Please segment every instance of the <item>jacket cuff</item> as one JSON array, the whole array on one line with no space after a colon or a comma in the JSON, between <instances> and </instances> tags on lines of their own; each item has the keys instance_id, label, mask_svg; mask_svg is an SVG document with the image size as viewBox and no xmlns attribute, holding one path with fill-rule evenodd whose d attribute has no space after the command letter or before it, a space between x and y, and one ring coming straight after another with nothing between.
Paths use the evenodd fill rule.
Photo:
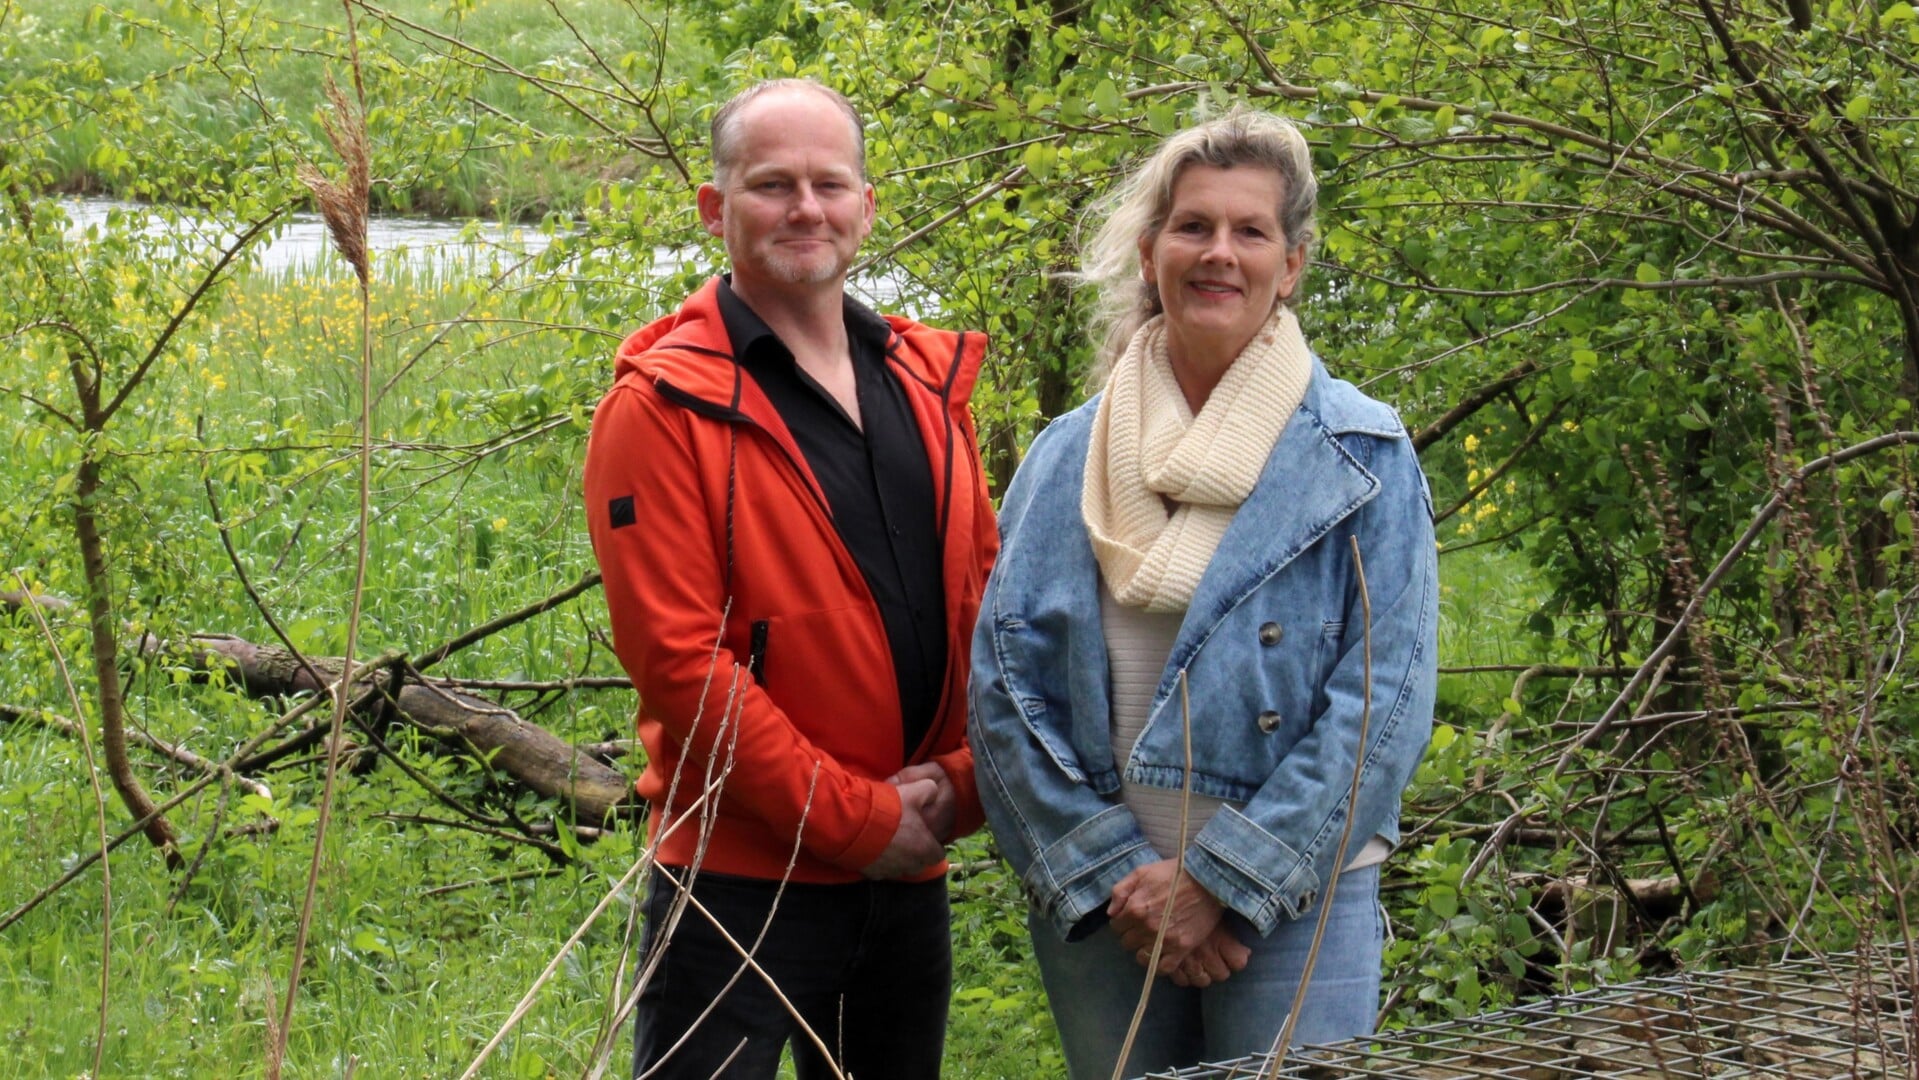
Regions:
<instances>
[{"instance_id":1,"label":"jacket cuff","mask_svg":"<svg viewBox=\"0 0 1919 1080\"><path fill-rule=\"evenodd\" d=\"M1130 811L1116 804L1085 821L1042 851L1028 869L1023 882L1031 905L1066 941L1089 914L1106 908L1115 886L1134 870L1162 860L1147 841ZM1049 867L1068 866L1084 868L1070 878L1055 880Z\"/></svg>"},{"instance_id":2,"label":"jacket cuff","mask_svg":"<svg viewBox=\"0 0 1919 1080\"><path fill-rule=\"evenodd\" d=\"M984 825L985 821L974 770L973 754L969 746L961 748L932 758L943 770L954 787L956 798L956 812L952 835L948 840L956 840L976 832Z\"/></svg>"},{"instance_id":3,"label":"jacket cuff","mask_svg":"<svg viewBox=\"0 0 1919 1080\"><path fill-rule=\"evenodd\" d=\"M1197 882L1222 903L1248 920L1262 936L1270 933L1281 919L1298 919L1317 899L1321 885L1310 861L1230 805L1219 808L1186 851L1184 866Z\"/></svg>"},{"instance_id":4,"label":"jacket cuff","mask_svg":"<svg viewBox=\"0 0 1919 1080\"><path fill-rule=\"evenodd\" d=\"M835 855L827 856L827 860L844 869L859 872L876 860L890 843L898 829L902 808L897 788L892 784L879 781L869 781L869 809L862 826L848 845Z\"/></svg>"}]
</instances>

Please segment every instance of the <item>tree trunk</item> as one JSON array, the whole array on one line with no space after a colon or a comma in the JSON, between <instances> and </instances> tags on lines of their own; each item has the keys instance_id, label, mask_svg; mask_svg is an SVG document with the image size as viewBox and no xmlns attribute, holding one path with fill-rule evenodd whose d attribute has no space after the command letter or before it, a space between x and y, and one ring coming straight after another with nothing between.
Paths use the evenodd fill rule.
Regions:
<instances>
[{"instance_id":1,"label":"tree trunk","mask_svg":"<svg viewBox=\"0 0 1919 1080\"><path fill-rule=\"evenodd\" d=\"M118 667L117 628L112 609L109 571L94 509L102 486L98 462L90 456L83 459L77 470L74 518L88 589L87 605L105 762L112 783L135 820L148 819L144 832L151 843L162 851L171 870L184 865L173 830L132 771L126 734L124 700Z\"/></svg>"}]
</instances>

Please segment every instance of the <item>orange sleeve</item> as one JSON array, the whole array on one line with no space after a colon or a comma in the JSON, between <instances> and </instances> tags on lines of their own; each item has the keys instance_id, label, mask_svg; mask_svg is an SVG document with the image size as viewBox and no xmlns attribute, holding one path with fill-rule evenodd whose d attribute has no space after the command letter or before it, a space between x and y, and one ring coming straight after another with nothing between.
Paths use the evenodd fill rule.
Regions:
<instances>
[{"instance_id":1,"label":"orange sleeve","mask_svg":"<svg viewBox=\"0 0 1919 1080\"><path fill-rule=\"evenodd\" d=\"M602 572L615 652L640 694L644 716L658 721L682 754L680 792L697 792L710 765L728 770L724 796L730 811L751 813L785 836L798 831L805 852L855 873L879 857L897 830L902 805L893 785L852 774L806 738L746 671L722 637L724 611L723 552L715 549L716 526L726 508L710 504L688 425L705 422L661 400L650 387L625 384L616 387L597 408L587 448L584 485L589 534Z\"/></svg>"}]
</instances>

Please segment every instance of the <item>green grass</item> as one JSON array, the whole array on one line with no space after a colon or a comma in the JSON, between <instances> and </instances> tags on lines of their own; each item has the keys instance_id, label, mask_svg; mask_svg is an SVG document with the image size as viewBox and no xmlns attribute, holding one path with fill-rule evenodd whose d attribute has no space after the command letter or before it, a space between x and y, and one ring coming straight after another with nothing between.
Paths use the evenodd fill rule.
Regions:
<instances>
[{"instance_id":1,"label":"green grass","mask_svg":"<svg viewBox=\"0 0 1919 1080\"><path fill-rule=\"evenodd\" d=\"M108 515L118 612L167 637L214 630L266 642L272 635L230 569L204 486L210 481L242 564L280 623L304 650L340 652L352 574L357 313L350 279L324 266L242 274L166 356L112 427ZM488 276L382 264L373 291L378 405L363 656L391 647L416 652L554 591L593 567L577 502L584 413L607 382L611 337L570 330L530 330L528 320L622 329L585 289L489 288ZM292 1041L292 1076L341 1076L351 1055L366 1075L443 1076L461 1069L636 853L627 833L579 849L579 864L551 877L538 853L460 831L379 816L447 816L437 802L389 763L344 779ZM311 847L320 769L310 760L270 773L271 805L207 793L172 814L192 855L217 826L280 820L277 832L216 842L187 893L168 911L175 880L138 841L115 855L107 1076L257 1075L287 964ZM956 989L948 1048L949 1074L960 1078L1058 1075L1059 1051L1027 943L1018 886L977 837L960 846L954 887ZM96 869L0 937L0 1028L21 1051L0 1064L0 1075L75 1075L89 1067L100 977L101 889ZM94 845L92 799L79 747L62 735L18 723L0 727L0 836L0 908L10 910ZM76 444L19 395L0 395L0 515L7 516L0 562L56 595L82 596L64 498ZM486 1075L579 1075L620 962L622 902L566 963ZM1481 546L1442 559L1442 664L1510 662L1538 651L1521 627L1540 602L1520 556ZM592 594L451 659L445 674L532 679L615 673L598 596ZM262 728L275 710L156 667L133 679L130 710L141 728L216 759ZM45 641L21 620L0 628L0 702L72 714ZM413 743L400 748L410 763L457 797L540 821L554 808L502 793L477 769ZM537 717L562 738L589 741L630 732L630 692L570 694ZM1447 679L1443 720L1462 734L1455 760L1510 690L1510 675ZM71 397L58 338L28 337L13 382L57 406ZM144 780L163 798L191 778L136 751ZM61 653L85 686L84 634L71 622L55 629ZM1413 887L1444 876L1448 851L1413 853ZM1402 927L1420 919L1421 894L1405 887L1388 896ZM114 289L133 288L137 256L94 274ZM545 426L540 436L491 453L499 434ZM1424 936L1408 970L1437 956ZM114 316L139 341L139 311ZM109 794L110 828L126 822ZM1487 959L1467 947L1459 966Z\"/></svg>"},{"instance_id":2,"label":"green grass","mask_svg":"<svg viewBox=\"0 0 1919 1080\"><path fill-rule=\"evenodd\" d=\"M482 853L452 858L446 840L364 821L371 803L386 803L391 780L378 776L346 793L336 856L348 870L325 878L289 1059L292 1075L341 1075L348 1054L359 1058L368 1075L446 1076L463 1069L550 956L563 920L581 918L597 899L602 881L580 872L526 886L478 889L435 900L417 899L430 884L499 872ZM257 843L226 841L175 914L162 915L169 882L149 852L127 849L114 866L114 950L104 1076L252 1076L265 1051L267 1018L281 993L311 828L291 828ZM0 941L0 986L11 1050L0 1075L76 1076L89 1069L99 994L100 895L96 875L61 894ZM565 1072L577 1072L617 949L617 924L594 934L488 1075L530 1075L510 1063L537 1058ZM20 882L52 877L52 868L15 863L7 869ZM609 863L631 848L617 839L595 855ZM70 800L71 821L87 819L81 800Z\"/></svg>"},{"instance_id":3,"label":"green grass","mask_svg":"<svg viewBox=\"0 0 1919 1080\"><path fill-rule=\"evenodd\" d=\"M169 637L207 630L272 640L228 565L202 482L211 480L240 558L275 616L301 647L326 654L341 650L352 559L355 316L349 279L313 271L244 274L115 422L111 522L118 610ZM375 283L376 384L393 383L380 401L362 656L390 647L416 651L552 592L593 567L576 494L584 432L570 411L598 397L612 342L555 331L527 335L514 290L486 291L481 278L393 266ZM636 837L624 832L579 849L580 864L551 876L435 892L549 869L539 854L451 829L384 819L380 815L451 816L389 763L343 779L291 1043L289 1076L340 1076L352 1056L364 1076L449 1076L463 1069L567 937L635 858ZM214 828L279 820L277 832L217 840L186 894L167 911L176 880L139 840L114 854L106 1076L257 1076L284 979L312 844L321 770L312 760L267 774L272 804L207 792L171 814L191 857ZM101 876L95 868L0 936L0 1030L9 1038L0 1076L76 1076L89 1069L100 988ZM1019 917L1020 894L1001 867L984 864L955 883L957 995L949 1041L950 1076L1018 1077L1058 1074L1059 1054ZM2 724L0 740L0 910L10 910L95 846L93 801L79 744L31 724ZM33 527L0 543L0 557L51 593L80 596L58 462L71 460L72 442L16 397L0 397L0 436L11 448L0 471L0 503L26 510ZM495 1077L581 1074L619 964L627 896L588 935L485 1073ZM616 673L597 593L523 624L444 664L446 674L538 679ZM227 690L180 681L161 666L131 680L130 711L141 728L217 759L267 723L276 710ZM20 620L0 626L0 701L72 715L39 632ZM631 693L569 695L537 718L564 739L587 740L630 734ZM477 769L413 743L401 753L449 793L538 821L554 807L502 796ZM468 460L448 450L543 421L558 425L522 447ZM142 780L162 798L193 778L135 750ZM86 693L84 637L71 622L55 628L62 652ZM25 369L46 373L44 400L63 401L55 356L30 352ZM962 845L961 861L988 864L983 838ZM127 816L108 791L109 829L123 828Z\"/></svg>"},{"instance_id":4,"label":"green grass","mask_svg":"<svg viewBox=\"0 0 1919 1080\"><path fill-rule=\"evenodd\" d=\"M111 517L119 610L172 637L200 629L272 641L227 564L201 482L211 478L241 558L271 610L304 649L340 651L352 565L352 292L340 277L244 276L223 311L162 366L124 415ZM635 857L635 837L621 833L583 850L581 864L553 877L433 895L433 889L545 869L543 857L446 828L380 820L381 814L450 816L388 763L363 776L345 776L329 847L290 1058L293 1075L340 1075L350 1054L375 1076L449 1075L464 1067L565 938ZM499 325L480 322L445 337L382 400L363 653L391 646L418 651L491 616L546 595L591 567L575 497L580 432L568 426L531 448L460 463L426 445L462 445L564 405L536 400L566 351L555 339L501 347ZM312 840L319 772L311 762L265 776L276 796L268 807L232 795L223 811L228 826L278 818L273 834L220 840L171 915L165 911L174 880L138 841L115 854L107 1076L253 1075L265 1052L265 1026L283 986ZM100 976L101 890L94 870L0 937L0 1025L12 1035L3 1075L77 1075L89 1068ZM78 744L33 726L0 726L0 829L14 841L0 850L1 903L10 910L94 844L90 793ZM622 904L569 962L488 1076L577 1074L616 966ZM263 726L275 710L222 689L178 682L157 668L131 680L131 713L142 728L216 759ZM605 621L591 595L568 610L510 631L447 664L447 672L541 679L614 668L582 631ZM375 312L383 381L411 361L437 321L465 311L481 321L501 315L500 303L430 274L399 272L380 284ZM59 474L22 452L8 455L0 492L46 510L7 556L50 590L74 597L71 543L57 507ZM36 631L22 621L0 631L0 700L72 715ZM629 727L630 693L574 695L538 718L566 738L596 739ZM481 772L417 746L402 750L416 766L458 797L507 808ZM223 810L210 792L172 814L192 856ZM141 756L143 780L163 798L187 779ZM17 449L40 427L11 399L3 423ZM85 670L80 638L70 624L57 628L69 667ZM516 810L536 820L552 811L521 800ZM110 828L126 822L113 802Z\"/></svg>"},{"instance_id":5,"label":"green grass","mask_svg":"<svg viewBox=\"0 0 1919 1080\"><path fill-rule=\"evenodd\" d=\"M396 0L378 5L387 15L359 14L360 32L394 59L365 72L371 101L388 103L371 117L376 145L396 152L376 165L375 209L533 221L549 211L577 208L593 185L646 171L650 160L585 143L596 128L563 103L506 74L478 72L474 64L499 65L560 80L600 58L619 69L628 84L647 86L654 75L655 45L637 10L622 4L568 5L566 12L579 37L567 29L543 0ZM259 136L264 114L291 120L309 155L323 145L317 118L324 105L322 69L350 86L341 5L331 0L281 0L226 7L226 25L186 4L103 4L93 0L44 0L0 16L0 30L15 40L0 52L0 85L34 74L83 94L115 87L141 96L182 137L203 145L238 147ZM87 106L60 118L45 135L52 190L145 196L143 165L113 158L120 142ZM669 77L710 61L704 46L682 32L665 51L664 70ZM204 58L243 47L254 78L242 96ZM635 123L632 106L590 99L586 104L615 125ZM480 44L489 58L454 49L455 63L435 55L448 51L436 34Z\"/></svg>"}]
</instances>

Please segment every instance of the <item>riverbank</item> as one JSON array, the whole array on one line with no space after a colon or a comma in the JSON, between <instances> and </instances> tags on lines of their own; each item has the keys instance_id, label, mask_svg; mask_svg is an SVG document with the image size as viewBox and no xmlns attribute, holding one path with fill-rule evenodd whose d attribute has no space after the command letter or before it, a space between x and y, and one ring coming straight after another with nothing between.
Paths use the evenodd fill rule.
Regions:
<instances>
[{"instance_id":1,"label":"riverbank","mask_svg":"<svg viewBox=\"0 0 1919 1080\"><path fill-rule=\"evenodd\" d=\"M500 260L513 261L545 251L554 238L547 231L527 226L498 224L479 219L447 219L421 215L375 215L368 221L368 248L376 262L392 262L411 269L462 273L487 272ZM304 211L289 215L272 235L250 247L255 268L263 272L319 275L346 270L334 259L334 244L319 213ZM141 231L163 232L171 226L155 206L98 196L60 199L60 207L74 233L107 225L112 214L130 215ZM208 223L217 230L222 223Z\"/></svg>"},{"instance_id":2,"label":"riverbank","mask_svg":"<svg viewBox=\"0 0 1919 1080\"><path fill-rule=\"evenodd\" d=\"M586 4L561 22L541 0L484 0L452 6L435 0L393 0L381 6L381 20L361 12L362 33L376 34L405 72L364 71L371 141L383 151L373 163L372 204L377 213L529 224L582 207L595 186L644 175L656 161L646 151L657 132L635 128L629 151L610 158L583 137L645 122L636 110L597 101L584 111L564 96L564 73L601 62L668 80L711 60L703 43L684 33L654 57L631 53L645 8ZM186 140L229 147L236 161L274 143L282 153L323 161L329 156L318 119L325 101L324 81L314 78L314 55L335 57L326 69L350 91L354 84L339 4L315 0L272 0L244 13L169 4L151 13L113 12L88 0L45 0L26 11L0 5L0 87L42 83L59 92L63 106L45 119L44 162L35 188L42 194L139 200L152 197L150 169L96 119L109 99L143 96L158 104ZM235 94L212 59L193 44L210 33L252 64L250 94ZM439 91L431 102L381 94L385 83L431 76ZM226 183L221 162L214 161L200 181L217 189Z\"/></svg>"}]
</instances>

